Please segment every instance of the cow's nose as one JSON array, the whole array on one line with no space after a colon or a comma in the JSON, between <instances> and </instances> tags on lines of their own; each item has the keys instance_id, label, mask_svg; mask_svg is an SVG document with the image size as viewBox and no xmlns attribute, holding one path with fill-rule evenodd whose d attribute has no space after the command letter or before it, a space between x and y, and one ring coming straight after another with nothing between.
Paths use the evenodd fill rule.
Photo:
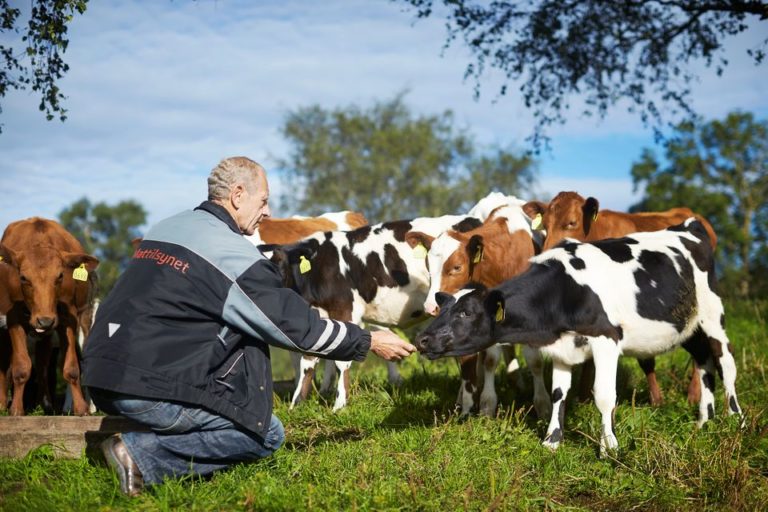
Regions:
<instances>
[{"instance_id":1,"label":"cow's nose","mask_svg":"<svg viewBox=\"0 0 768 512\"><path fill-rule=\"evenodd\" d=\"M436 305L432 306L433 305L427 305L426 307L425 305L425 312L429 315L434 316L432 317L438 316L440 307Z\"/></svg>"},{"instance_id":2,"label":"cow's nose","mask_svg":"<svg viewBox=\"0 0 768 512\"><path fill-rule=\"evenodd\" d=\"M42 329L46 330L52 328L55 322L55 317L38 317L36 324L37 329Z\"/></svg>"},{"instance_id":3,"label":"cow's nose","mask_svg":"<svg viewBox=\"0 0 768 512\"><path fill-rule=\"evenodd\" d=\"M414 345L417 349L420 352L426 349L426 346L428 342L429 337L426 335L420 335L416 337L414 341Z\"/></svg>"}]
</instances>

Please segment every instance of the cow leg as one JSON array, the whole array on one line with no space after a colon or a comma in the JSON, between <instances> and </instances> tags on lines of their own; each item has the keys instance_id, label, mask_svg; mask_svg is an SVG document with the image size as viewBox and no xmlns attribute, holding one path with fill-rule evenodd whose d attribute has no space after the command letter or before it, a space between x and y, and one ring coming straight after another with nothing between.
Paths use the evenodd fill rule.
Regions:
<instances>
[{"instance_id":1,"label":"cow leg","mask_svg":"<svg viewBox=\"0 0 768 512\"><path fill-rule=\"evenodd\" d=\"M10 377L11 343L6 327L0 327L0 412L8 410L8 395L10 384Z\"/></svg>"},{"instance_id":2,"label":"cow leg","mask_svg":"<svg viewBox=\"0 0 768 512\"><path fill-rule=\"evenodd\" d=\"M578 385L578 390L577 397L579 401L584 401L588 400L594 383L595 373L594 363L591 359L586 361L582 364L582 368Z\"/></svg>"},{"instance_id":3,"label":"cow leg","mask_svg":"<svg viewBox=\"0 0 768 512\"><path fill-rule=\"evenodd\" d=\"M460 415L465 416L471 413L474 402L474 398L476 395L477 368L477 354L456 358L460 368L461 385L458 394L456 404L461 410Z\"/></svg>"},{"instance_id":4,"label":"cow leg","mask_svg":"<svg viewBox=\"0 0 768 512\"><path fill-rule=\"evenodd\" d=\"M723 382L725 397L725 403L729 415L738 414L742 419L742 427L744 424L742 411L738 403L735 386L736 372L737 374L736 364L732 354L731 347L727 335L723 326L716 322L703 322L702 326L706 334L710 349L712 355Z\"/></svg>"},{"instance_id":5,"label":"cow leg","mask_svg":"<svg viewBox=\"0 0 768 512\"><path fill-rule=\"evenodd\" d=\"M312 386L315 371L315 367L319 359L320 358L309 356L302 356L300 359L300 366L299 371L297 374L297 384L289 408L292 409L299 403L307 399Z\"/></svg>"},{"instance_id":6,"label":"cow leg","mask_svg":"<svg viewBox=\"0 0 768 512\"><path fill-rule=\"evenodd\" d=\"M697 423L697 427L701 428L705 422L714 417L714 404L715 368L714 360L712 356L712 349L706 335L703 330L699 327L687 341L683 343L683 347L693 356L697 364L701 387L701 395L699 403L699 410Z\"/></svg>"},{"instance_id":7,"label":"cow leg","mask_svg":"<svg viewBox=\"0 0 768 512\"><path fill-rule=\"evenodd\" d=\"M324 395L328 394L333 387L336 375L336 366L335 361L326 359L324 362L324 370L322 382L319 390L320 394Z\"/></svg>"},{"instance_id":8,"label":"cow leg","mask_svg":"<svg viewBox=\"0 0 768 512\"><path fill-rule=\"evenodd\" d=\"M543 373L544 367L544 361L539 349L527 345L523 345L522 352L533 378L533 401L536 412L539 419L544 419L551 416L552 412L550 397L545 385Z\"/></svg>"},{"instance_id":9,"label":"cow leg","mask_svg":"<svg viewBox=\"0 0 768 512\"><path fill-rule=\"evenodd\" d=\"M694 359L691 375L691 378L688 386L687 397L689 404L694 404L700 401L701 394L701 390L700 379L697 364Z\"/></svg>"},{"instance_id":10,"label":"cow leg","mask_svg":"<svg viewBox=\"0 0 768 512\"><path fill-rule=\"evenodd\" d=\"M351 361L335 361L335 365L339 372L336 399L333 408L334 412L339 410L346 406L349 394Z\"/></svg>"},{"instance_id":11,"label":"cow leg","mask_svg":"<svg viewBox=\"0 0 768 512\"><path fill-rule=\"evenodd\" d=\"M11 352L11 363L10 370L13 386L13 396L11 405L9 411L11 415L16 416L24 415L24 409L23 398L25 386L29 379L31 374L32 363L28 351L26 339L26 334L23 327L17 323L8 327L12 347Z\"/></svg>"},{"instance_id":12,"label":"cow leg","mask_svg":"<svg viewBox=\"0 0 768 512\"><path fill-rule=\"evenodd\" d=\"M656 378L655 367L655 358L648 358L642 359L638 358L637 361L639 365L644 372L646 376L649 392L651 405L658 406L663 403L663 397Z\"/></svg>"},{"instance_id":13,"label":"cow leg","mask_svg":"<svg viewBox=\"0 0 768 512\"><path fill-rule=\"evenodd\" d=\"M616 344L613 340L605 337L597 337L590 343L594 360L595 376L593 391L596 405L601 414L600 456L604 457L607 453L618 449L618 443L614 432L613 423L617 397L616 388L616 378L618 361L620 353Z\"/></svg>"},{"instance_id":14,"label":"cow leg","mask_svg":"<svg viewBox=\"0 0 768 512\"><path fill-rule=\"evenodd\" d=\"M392 361L387 361L386 363L388 380L389 384L396 387L403 385L403 379L399 371L398 364Z\"/></svg>"},{"instance_id":15,"label":"cow leg","mask_svg":"<svg viewBox=\"0 0 768 512\"><path fill-rule=\"evenodd\" d=\"M497 344L483 351L480 356L479 361L482 361L482 370L483 376L482 387L482 391L480 395L479 412L483 416L495 417L498 399L495 389L495 370L501 358L501 347Z\"/></svg>"},{"instance_id":16,"label":"cow leg","mask_svg":"<svg viewBox=\"0 0 768 512\"><path fill-rule=\"evenodd\" d=\"M557 449L560 443L563 439L563 432L565 409L566 397L571 385L572 373L572 368L571 366L557 360L553 360L552 393L552 410L551 417L543 445L551 449Z\"/></svg>"},{"instance_id":17,"label":"cow leg","mask_svg":"<svg viewBox=\"0 0 768 512\"><path fill-rule=\"evenodd\" d=\"M502 351L506 365L506 373L511 374L519 370L520 364L515 351L515 345L505 344L501 345Z\"/></svg>"},{"instance_id":18,"label":"cow leg","mask_svg":"<svg viewBox=\"0 0 768 512\"><path fill-rule=\"evenodd\" d=\"M77 328L77 318L75 310L69 312L71 320L60 314L60 322L58 330L60 341L60 346L64 353L64 363L62 369L62 373L64 380L68 382L72 397L73 406L72 408L75 415L80 416L88 415L89 408L84 396L80 383L80 369L76 336Z\"/></svg>"}]
</instances>

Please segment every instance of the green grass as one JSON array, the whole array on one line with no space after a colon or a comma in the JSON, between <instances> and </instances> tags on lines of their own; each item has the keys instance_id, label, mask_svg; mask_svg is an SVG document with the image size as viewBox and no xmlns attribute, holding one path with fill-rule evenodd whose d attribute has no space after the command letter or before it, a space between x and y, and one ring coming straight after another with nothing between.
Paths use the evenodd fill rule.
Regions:
<instances>
[{"instance_id":1,"label":"green grass","mask_svg":"<svg viewBox=\"0 0 768 512\"><path fill-rule=\"evenodd\" d=\"M768 398L766 376L768 349L765 339L768 304L749 302L728 305L728 328L738 365L737 391L748 421L742 430L735 419L723 415L722 388L718 380L718 416L701 430L694 429L696 409L685 402L689 359L682 350L660 357L656 365L666 404L657 408L649 407L644 376L633 359L623 359L618 373L619 401L616 413L616 432L621 448L614 458L598 459L597 435L600 417L592 402L569 400L564 444L554 454L539 444L546 425L534 416L529 378L519 387L499 370L497 378L501 404L497 418L457 418L453 406L457 388L457 368L452 361L427 362L414 357L403 363L404 385L396 390L386 384L385 366L372 357L363 365L353 367L353 389L349 407L337 414L330 412L331 400L316 395L293 411L287 409L287 396L276 397L276 412L286 426L286 445L271 458L216 474L209 479L187 478L157 486L134 500L120 495L116 479L105 467L86 460L58 460L46 446L19 460L0 460L0 509L12 511L35 510L323 510L520 510L524 509L599 510L768 510ZM284 354L275 357L276 378L288 378L290 366Z\"/></svg>"}]
</instances>

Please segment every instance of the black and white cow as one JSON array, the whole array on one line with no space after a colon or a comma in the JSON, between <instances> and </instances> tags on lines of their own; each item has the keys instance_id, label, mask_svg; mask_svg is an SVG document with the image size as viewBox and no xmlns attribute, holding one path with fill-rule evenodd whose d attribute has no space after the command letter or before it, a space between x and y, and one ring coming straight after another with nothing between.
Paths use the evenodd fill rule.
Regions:
<instances>
[{"instance_id":1,"label":"black and white cow","mask_svg":"<svg viewBox=\"0 0 768 512\"><path fill-rule=\"evenodd\" d=\"M429 286L429 275L426 265L426 249L406 240L405 234L413 229L436 236L447 229L470 229L481 224L480 219L465 216L447 215L441 217L394 221L359 228L352 231L334 231L315 234L295 244L267 248L273 251L271 258L279 267L285 286L293 288L313 306L322 310L332 319L358 323L365 322L371 328L407 327L427 318L423 311L423 305ZM292 400L292 406L309 394L317 358L302 358L298 384ZM345 407L349 387L348 372L351 362L335 362L340 374L334 410ZM389 366L391 379L394 370Z\"/></svg>"},{"instance_id":2,"label":"black and white cow","mask_svg":"<svg viewBox=\"0 0 768 512\"><path fill-rule=\"evenodd\" d=\"M474 353L497 341L538 345L553 360L552 413L544 444L555 449L563 439L564 404L570 387L572 366L593 358L596 371L593 396L602 417L601 453L618 447L612 417L616 402L616 370L619 356L651 357L682 345L698 363L702 390L699 407L698 427L714 416L714 374L719 371L724 384L726 406L730 414L741 414L735 387L736 367L724 326L724 312L721 300L714 290L716 282L712 249L706 232L701 223L692 218L662 231L634 234L621 238L585 243L568 240L532 259L530 270L494 288L464 289L453 296L441 295L441 314L416 340L416 347L430 359Z\"/></svg>"}]
</instances>

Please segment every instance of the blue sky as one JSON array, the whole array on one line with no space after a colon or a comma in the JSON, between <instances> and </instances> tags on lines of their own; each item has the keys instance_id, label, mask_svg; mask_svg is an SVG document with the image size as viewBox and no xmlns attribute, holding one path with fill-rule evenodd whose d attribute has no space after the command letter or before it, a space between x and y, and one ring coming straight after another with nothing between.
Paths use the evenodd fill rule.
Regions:
<instances>
[{"instance_id":1,"label":"blue sky","mask_svg":"<svg viewBox=\"0 0 768 512\"><path fill-rule=\"evenodd\" d=\"M75 19L69 30L70 45L64 57L71 69L60 85L67 97L68 121L46 122L37 109L39 99L30 92L10 92L2 101L0 145L0 226L34 215L55 218L60 210L85 195L94 202L136 199L148 210L150 224L200 202L206 195L205 177L220 158L244 154L266 165L274 197L287 190L273 164L286 154L288 147L279 131L286 113L314 102L328 108L353 104L367 106L408 88L407 103L417 113L436 114L451 108L459 126L468 128L480 144L525 147L524 138L531 133L532 119L515 93L497 100L494 76L490 76L477 101L473 99L473 83L462 80L469 56L460 43L443 53L445 33L441 18L416 21L403 5L382 0L268 1L91 1L85 14ZM538 191L551 194L567 189L598 197L603 208L624 209L635 200L628 171L644 147L654 147L653 134L633 115L618 108L604 120L571 118L566 125L552 129L552 153L540 156ZM704 70L694 89L694 107L707 118L721 118L735 108L754 112L761 118L768 116L768 96L765 92L766 67L755 67L744 52L768 35L765 21L727 45L731 64L722 78ZM277 211L278 215L292 215L295 211Z\"/></svg>"}]
</instances>

